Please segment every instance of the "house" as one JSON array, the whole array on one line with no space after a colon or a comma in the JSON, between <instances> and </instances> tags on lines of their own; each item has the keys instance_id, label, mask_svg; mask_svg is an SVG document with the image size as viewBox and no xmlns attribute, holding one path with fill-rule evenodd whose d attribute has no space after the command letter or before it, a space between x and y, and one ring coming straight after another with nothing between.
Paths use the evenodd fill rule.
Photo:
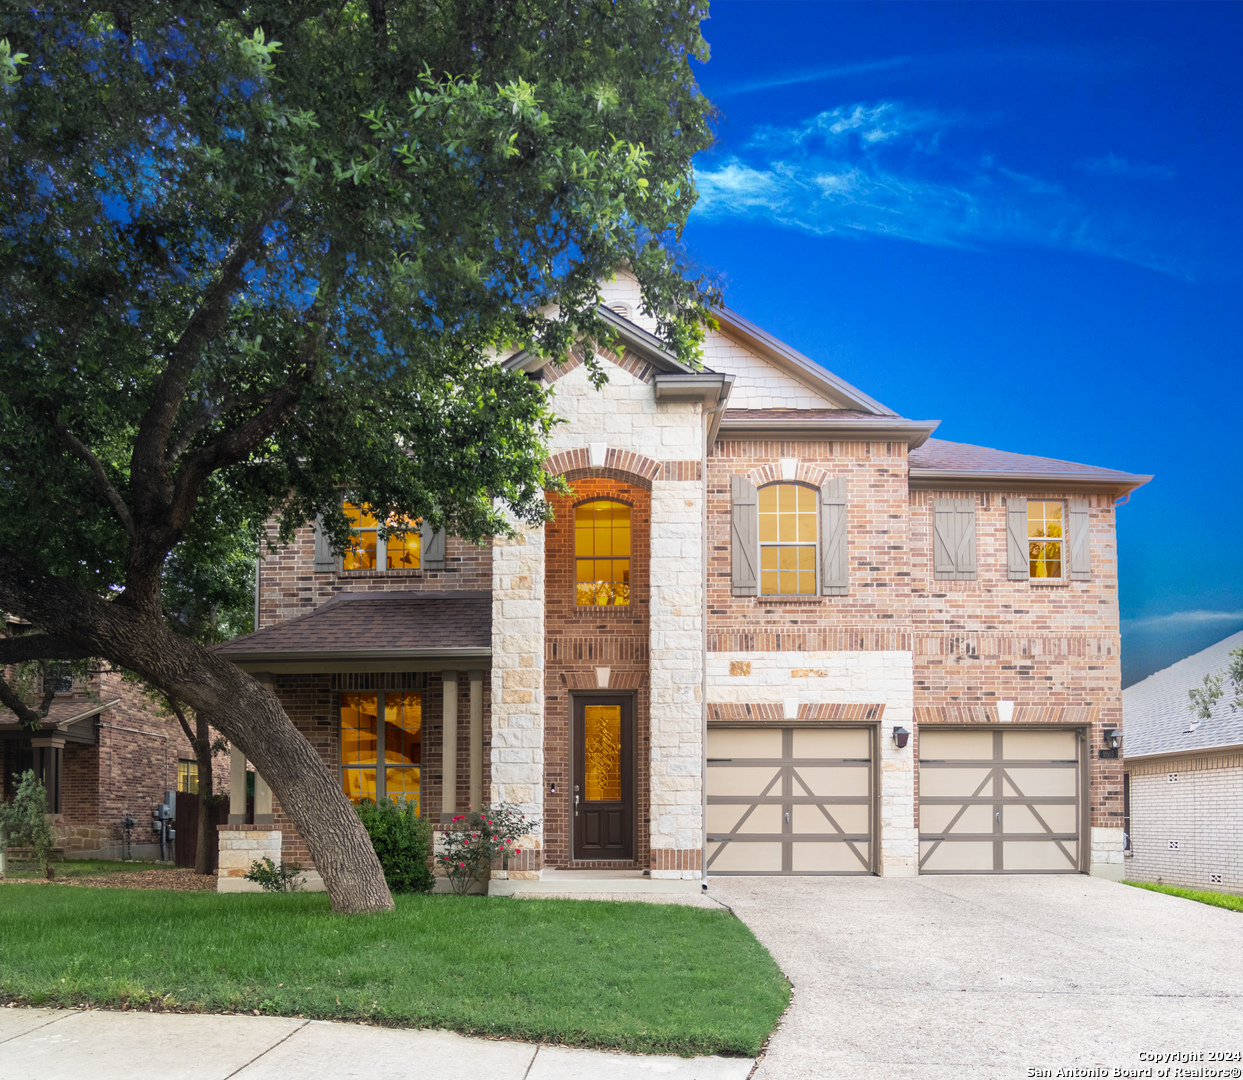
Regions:
<instances>
[{"instance_id":1,"label":"house","mask_svg":"<svg viewBox=\"0 0 1243 1080\"><path fill-rule=\"evenodd\" d=\"M0 798L12 799L19 775L32 768L44 782L59 848L67 858L121 859L124 839L123 819L128 812L136 821L131 833L131 858L160 859L160 844L151 827L153 808L163 801L165 791L197 791L197 766L194 755L176 719L159 715L144 699L139 690L115 672L99 671L82 678L58 675L55 695L40 730L23 728L15 714L0 706L0 771L3 775Z\"/></svg>"},{"instance_id":2,"label":"house","mask_svg":"<svg viewBox=\"0 0 1243 1080\"><path fill-rule=\"evenodd\" d=\"M379 793L412 800L437 824L482 801L515 803L542 823L510 876L554 869L614 870L690 881L721 874L1093 873L1119 877L1122 867L1122 768L1103 734L1122 725L1114 504L1149 477L933 439L939 421L905 419L732 311L719 310L698 371L678 363L655 335L631 276L604 284L602 312L617 330L619 351L600 353L610 381L601 391L590 386L580 348L559 364L523 352L505 362L552 385L562 424L553 435L550 469L569 480L572 496L551 495L553 521L480 547L424 530L385 545L365 509L344 501L357 526L357 548L338 558L311 526L259 567L256 632L221 646L222 653L269 684L353 799ZM255 824L235 806L237 830L222 832L223 889L237 888L249 858L276 851L306 864L309 853L258 777Z\"/></svg>"},{"instance_id":3,"label":"house","mask_svg":"<svg viewBox=\"0 0 1243 1080\"><path fill-rule=\"evenodd\" d=\"M1225 673L1233 650L1243 647L1242 631L1147 677L1124 691L1126 809L1130 848L1125 874L1130 879L1218 891L1243 893L1243 709L1232 707L1233 687L1228 682L1209 719L1198 719L1191 709L1188 691L1202 686L1205 677Z\"/></svg>"}]
</instances>

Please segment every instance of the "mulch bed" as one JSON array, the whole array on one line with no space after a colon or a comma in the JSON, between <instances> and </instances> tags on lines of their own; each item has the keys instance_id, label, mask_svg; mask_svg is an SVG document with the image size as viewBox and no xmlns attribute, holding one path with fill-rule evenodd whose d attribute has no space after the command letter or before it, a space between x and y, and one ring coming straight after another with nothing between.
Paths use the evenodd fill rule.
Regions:
<instances>
[{"instance_id":1,"label":"mulch bed","mask_svg":"<svg viewBox=\"0 0 1243 1080\"><path fill-rule=\"evenodd\" d=\"M86 887L186 891L217 891L217 878L215 874L197 876L191 868L161 868L150 870L110 873L104 875L54 879L50 881L40 878L21 879L5 878L4 883L80 886Z\"/></svg>"}]
</instances>

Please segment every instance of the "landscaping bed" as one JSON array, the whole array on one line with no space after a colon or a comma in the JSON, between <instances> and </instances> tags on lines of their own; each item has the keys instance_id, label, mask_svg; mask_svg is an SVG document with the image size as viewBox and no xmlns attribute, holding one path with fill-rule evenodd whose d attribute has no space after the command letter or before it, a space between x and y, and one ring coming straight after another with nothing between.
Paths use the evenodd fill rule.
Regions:
<instances>
[{"instance_id":1,"label":"landscaping bed","mask_svg":"<svg viewBox=\"0 0 1243 1080\"><path fill-rule=\"evenodd\" d=\"M32 1005L259 1013L430 1027L570 1045L665 1053L755 1056L789 1001L788 982L748 929L728 912L675 905L417 895L396 897L397 911L378 916L333 916L325 894L231 894L47 888L14 883L0 891L0 1000Z\"/></svg>"},{"instance_id":2,"label":"landscaping bed","mask_svg":"<svg viewBox=\"0 0 1243 1080\"><path fill-rule=\"evenodd\" d=\"M124 862L113 860L83 859L60 861L53 863L54 877L49 881L38 866L32 862L10 860L4 881L53 885L67 885L110 888L145 889L159 889L181 891L214 891L217 886L216 875L196 875L192 869L171 867L168 863Z\"/></svg>"}]
</instances>

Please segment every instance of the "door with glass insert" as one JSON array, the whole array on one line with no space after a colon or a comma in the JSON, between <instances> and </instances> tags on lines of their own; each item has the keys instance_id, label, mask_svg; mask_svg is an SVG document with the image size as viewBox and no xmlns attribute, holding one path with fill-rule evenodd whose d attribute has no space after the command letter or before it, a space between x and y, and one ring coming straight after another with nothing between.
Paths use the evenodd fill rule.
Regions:
<instances>
[{"instance_id":1,"label":"door with glass insert","mask_svg":"<svg viewBox=\"0 0 1243 1080\"><path fill-rule=\"evenodd\" d=\"M581 697L575 699L574 712L572 817L573 857L577 860L632 860L635 856L635 794L633 700L627 697Z\"/></svg>"}]
</instances>

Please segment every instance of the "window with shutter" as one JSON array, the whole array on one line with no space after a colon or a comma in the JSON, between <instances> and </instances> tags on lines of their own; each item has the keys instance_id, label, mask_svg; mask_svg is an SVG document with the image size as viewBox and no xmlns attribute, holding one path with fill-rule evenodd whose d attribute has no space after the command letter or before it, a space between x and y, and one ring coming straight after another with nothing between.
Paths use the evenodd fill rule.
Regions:
<instances>
[{"instance_id":1,"label":"window with shutter","mask_svg":"<svg viewBox=\"0 0 1243 1080\"><path fill-rule=\"evenodd\" d=\"M1069 504L1068 525L1068 544L1069 548L1068 563L1071 580L1091 580L1090 555L1090 503L1084 499L1072 499Z\"/></svg>"},{"instance_id":2,"label":"window with shutter","mask_svg":"<svg viewBox=\"0 0 1243 1080\"><path fill-rule=\"evenodd\" d=\"M758 518L761 595L817 595L818 518L817 493L814 488L794 483L775 483L761 488L758 493Z\"/></svg>"},{"instance_id":3,"label":"window with shutter","mask_svg":"<svg viewBox=\"0 0 1243 1080\"><path fill-rule=\"evenodd\" d=\"M1028 517L1027 500L1012 498L1007 501L1007 550L1008 576L1010 580L1028 580L1030 576L1028 537Z\"/></svg>"},{"instance_id":4,"label":"window with shutter","mask_svg":"<svg viewBox=\"0 0 1243 1080\"><path fill-rule=\"evenodd\" d=\"M758 552L758 508L757 489L746 477L735 475L731 477L731 568L732 592L734 596L755 596L758 592L758 577L756 567Z\"/></svg>"},{"instance_id":5,"label":"window with shutter","mask_svg":"<svg viewBox=\"0 0 1243 1080\"><path fill-rule=\"evenodd\" d=\"M839 476L825 483L821 489L821 532L822 542L821 565L821 594L826 595L847 596L849 586L847 488L846 476Z\"/></svg>"},{"instance_id":6,"label":"window with shutter","mask_svg":"<svg viewBox=\"0 0 1243 1080\"><path fill-rule=\"evenodd\" d=\"M314 525L314 544L313 567L314 572L334 572L338 567L337 558L333 551L323 528L322 514L316 518Z\"/></svg>"}]
</instances>

